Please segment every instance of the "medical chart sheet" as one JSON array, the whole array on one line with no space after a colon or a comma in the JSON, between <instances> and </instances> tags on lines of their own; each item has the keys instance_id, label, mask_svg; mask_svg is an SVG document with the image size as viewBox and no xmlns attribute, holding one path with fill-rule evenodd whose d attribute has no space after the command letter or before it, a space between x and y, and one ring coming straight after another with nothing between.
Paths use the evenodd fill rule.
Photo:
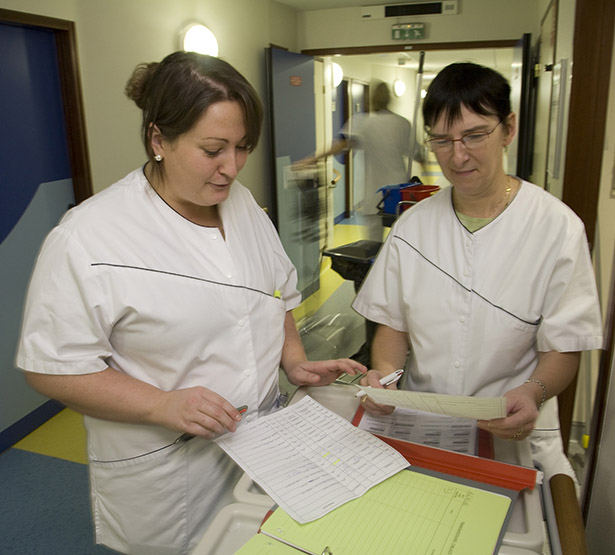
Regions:
<instances>
[{"instance_id":1,"label":"medical chart sheet","mask_svg":"<svg viewBox=\"0 0 615 555\"><path fill-rule=\"evenodd\" d=\"M458 417L453 417L397 407L390 415L373 415L363 411L358 427L376 435L385 436L466 454L477 455L477 444L478 428L475 420Z\"/></svg>"},{"instance_id":2,"label":"medical chart sheet","mask_svg":"<svg viewBox=\"0 0 615 555\"><path fill-rule=\"evenodd\" d=\"M403 471L373 488L359 499L353 500L322 518L304 525L298 524L279 508L265 521L258 536L266 535L308 553L321 554L326 546L335 555L413 554L456 555L492 555L498 544L498 539L512 500L507 496L426 475ZM266 541L262 538L254 537L237 553L249 555L260 553L291 553L270 543L271 551L260 551L261 547Z\"/></svg>"},{"instance_id":3,"label":"medical chart sheet","mask_svg":"<svg viewBox=\"0 0 615 555\"><path fill-rule=\"evenodd\" d=\"M488 420L496 418L502 418L506 416L506 399L502 397L487 397L459 396L399 390L379 389L356 385L361 390L365 391L370 398L376 403L409 409L413 409L437 414L482 420Z\"/></svg>"},{"instance_id":4,"label":"medical chart sheet","mask_svg":"<svg viewBox=\"0 0 615 555\"><path fill-rule=\"evenodd\" d=\"M297 522L306 523L321 517L350 500L358 498L371 488L408 466L408 462L397 451L366 431L357 428L343 418L322 406L310 397L305 397L299 402L279 411L251 422L242 423L235 432L218 438L216 442L263 490Z\"/></svg>"}]
</instances>

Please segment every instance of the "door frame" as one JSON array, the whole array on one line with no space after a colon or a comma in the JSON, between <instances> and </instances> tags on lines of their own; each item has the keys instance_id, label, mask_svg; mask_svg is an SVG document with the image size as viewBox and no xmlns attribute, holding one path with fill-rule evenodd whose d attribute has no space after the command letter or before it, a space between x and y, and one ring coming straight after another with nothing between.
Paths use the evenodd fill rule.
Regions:
<instances>
[{"instance_id":1,"label":"door frame","mask_svg":"<svg viewBox=\"0 0 615 555\"><path fill-rule=\"evenodd\" d=\"M75 203L79 203L93 194L91 170L88 149L82 93L77 52L75 23L71 21L9 10L0 8L0 23L12 24L29 27L40 28L53 31L57 48L58 66L66 129L69 158L71 169Z\"/></svg>"}]
</instances>

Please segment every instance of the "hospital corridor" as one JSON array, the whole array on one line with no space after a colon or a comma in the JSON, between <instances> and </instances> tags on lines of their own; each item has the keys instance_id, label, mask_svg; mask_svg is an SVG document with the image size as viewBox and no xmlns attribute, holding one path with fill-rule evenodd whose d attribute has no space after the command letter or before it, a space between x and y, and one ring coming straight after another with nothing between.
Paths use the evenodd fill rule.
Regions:
<instances>
[{"instance_id":1,"label":"hospital corridor","mask_svg":"<svg viewBox=\"0 0 615 555\"><path fill-rule=\"evenodd\" d=\"M615 1L601 0L0 0L0 555L613 555L615 542L615 27Z\"/></svg>"}]
</instances>

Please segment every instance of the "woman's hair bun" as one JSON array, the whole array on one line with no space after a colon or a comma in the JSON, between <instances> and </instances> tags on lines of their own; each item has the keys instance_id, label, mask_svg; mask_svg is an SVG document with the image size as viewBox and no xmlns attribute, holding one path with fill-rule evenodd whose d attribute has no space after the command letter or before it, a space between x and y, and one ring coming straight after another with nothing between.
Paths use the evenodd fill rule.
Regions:
<instances>
[{"instance_id":1,"label":"woman's hair bun","mask_svg":"<svg viewBox=\"0 0 615 555\"><path fill-rule=\"evenodd\" d=\"M145 108L149 85L156 70L159 65L159 62L153 62L140 64L136 67L126 85L125 89L125 93L128 98L134 101L139 108L143 110Z\"/></svg>"}]
</instances>

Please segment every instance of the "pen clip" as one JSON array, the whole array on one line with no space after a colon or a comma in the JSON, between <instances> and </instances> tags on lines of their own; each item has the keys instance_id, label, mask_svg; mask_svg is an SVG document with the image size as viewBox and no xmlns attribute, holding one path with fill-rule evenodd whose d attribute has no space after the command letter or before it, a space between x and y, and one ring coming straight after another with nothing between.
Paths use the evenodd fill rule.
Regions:
<instances>
[{"instance_id":1,"label":"pen clip","mask_svg":"<svg viewBox=\"0 0 615 555\"><path fill-rule=\"evenodd\" d=\"M322 551L321 555L333 555L333 553L328 546Z\"/></svg>"}]
</instances>

